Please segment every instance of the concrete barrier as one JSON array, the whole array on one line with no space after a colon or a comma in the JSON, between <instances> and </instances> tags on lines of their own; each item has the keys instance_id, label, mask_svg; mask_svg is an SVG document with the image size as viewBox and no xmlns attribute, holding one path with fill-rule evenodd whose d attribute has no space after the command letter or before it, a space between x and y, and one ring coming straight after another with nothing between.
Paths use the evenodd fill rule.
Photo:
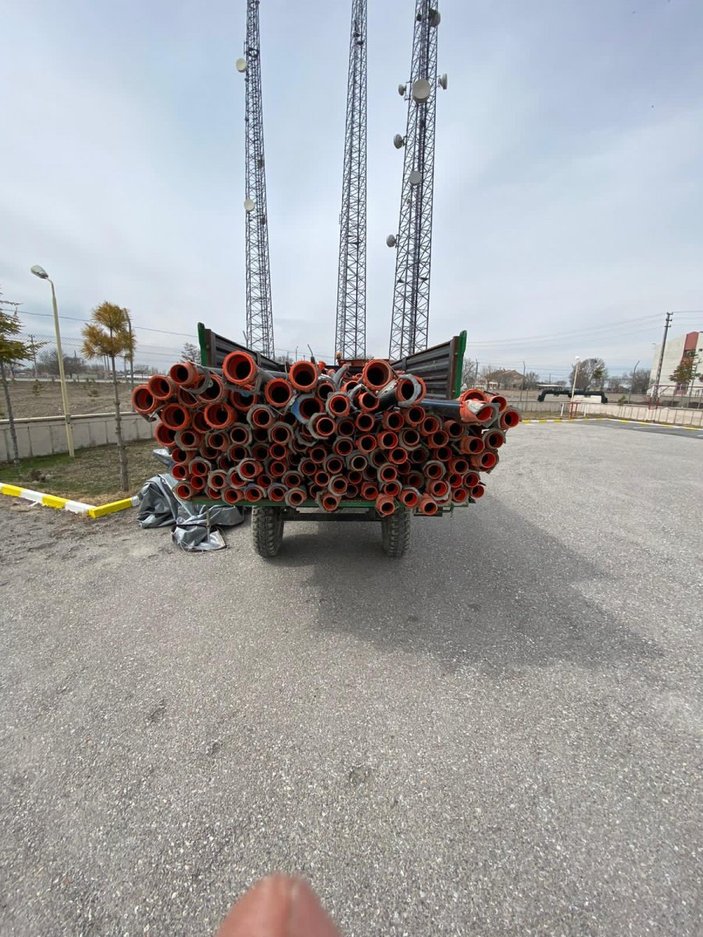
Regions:
<instances>
[{"instance_id":1,"label":"concrete barrier","mask_svg":"<svg viewBox=\"0 0 703 937\"><path fill-rule=\"evenodd\" d=\"M24 418L15 420L20 458L57 454L67 451L63 416ZM72 415L74 443L76 449L98 446L116 442L114 413ZM143 417L131 412L122 415L122 431L125 442L152 438L152 426ZM0 462L12 461L13 456L9 426L9 421L0 419Z\"/></svg>"},{"instance_id":2,"label":"concrete barrier","mask_svg":"<svg viewBox=\"0 0 703 937\"><path fill-rule=\"evenodd\" d=\"M672 407L660 407L652 408L645 406L592 403L583 401L576 404L576 412L578 416L609 416L621 419L686 426L703 427L703 410Z\"/></svg>"}]
</instances>

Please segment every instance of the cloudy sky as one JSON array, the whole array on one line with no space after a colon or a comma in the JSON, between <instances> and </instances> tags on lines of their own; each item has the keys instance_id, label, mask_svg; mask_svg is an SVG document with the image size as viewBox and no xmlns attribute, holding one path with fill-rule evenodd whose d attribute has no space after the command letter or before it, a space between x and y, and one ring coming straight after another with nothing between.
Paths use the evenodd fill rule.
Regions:
<instances>
[{"instance_id":1,"label":"cloudy sky","mask_svg":"<svg viewBox=\"0 0 703 937\"><path fill-rule=\"evenodd\" d=\"M575 355L602 354L612 371L650 360L667 310L677 310L675 333L703 324L703 178L703 2L689 0L440 0L439 69L449 74L449 89L439 96L430 339L439 342L466 328L470 354L484 365L526 367L563 378ZM0 286L6 299L21 301L27 332L50 336L48 287L28 273L39 262L57 282L67 350L78 347L80 322L104 298L129 307L139 328L141 360L167 365L201 321L236 338L244 327L243 80L232 67L243 45L246 0L1 0ZM326 358L333 352L337 249L350 3L261 0L262 58L274 319L277 349L292 351L309 343ZM396 89L409 71L414 0L369 0L369 147L368 346L382 355L388 346L394 259L384 237L396 228L403 155L392 147L393 133L405 130L405 106Z\"/></svg>"}]
</instances>

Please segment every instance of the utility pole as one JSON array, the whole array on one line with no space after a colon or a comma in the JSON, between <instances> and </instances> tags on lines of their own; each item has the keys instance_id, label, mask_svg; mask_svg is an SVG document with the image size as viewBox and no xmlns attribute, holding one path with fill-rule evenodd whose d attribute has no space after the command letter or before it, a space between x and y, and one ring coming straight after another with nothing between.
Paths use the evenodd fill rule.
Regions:
<instances>
[{"instance_id":1,"label":"utility pole","mask_svg":"<svg viewBox=\"0 0 703 937\"><path fill-rule=\"evenodd\" d=\"M247 0L247 21L244 57L237 60L236 69L245 75L245 202L246 280L246 345L272 358L274 354L274 345L266 190L259 27L259 0Z\"/></svg>"},{"instance_id":2,"label":"utility pole","mask_svg":"<svg viewBox=\"0 0 703 937\"><path fill-rule=\"evenodd\" d=\"M668 332L673 318L673 312L667 312L666 315L665 325L661 350L657 369L652 402L656 407L659 403L659 389Z\"/></svg>"},{"instance_id":3,"label":"utility pole","mask_svg":"<svg viewBox=\"0 0 703 937\"><path fill-rule=\"evenodd\" d=\"M346 112L344 158L340 228L335 345L335 353L345 359L366 356L366 249L367 195L367 0L352 0Z\"/></svg>"},{"instance_id":4,"label":"utility pole","mask_svg":"<svg viewBox=\"0 0 703 937\"><path fill-rule=\"evenodd\" d=\"M436 100L437 87L447 88L447 75L437 76L437 37L440 15L436 0L416 0L410 81L399 86L398 91L409 102L405 138L398 133L393 140L397 149L405 147L398 231L387 238L387 246L397 247L389 355L394 361L427 347L428 341L434 171Z\"/></svg>"}]
</instances>

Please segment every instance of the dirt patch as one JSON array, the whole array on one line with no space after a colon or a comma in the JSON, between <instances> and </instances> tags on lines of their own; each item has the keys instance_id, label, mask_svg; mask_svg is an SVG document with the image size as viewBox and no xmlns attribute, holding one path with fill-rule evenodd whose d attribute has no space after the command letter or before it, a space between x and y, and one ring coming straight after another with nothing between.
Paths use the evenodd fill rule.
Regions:
<instances>
[{"instance_id":1,"label":"dirt patch","mask_svg":"<svg viewBox=\"0 0 703 937\"><path fill-rule=\"evenodd\" d=\"M59 416L63 414L59 381L41 380L36 383L22 380L8 383L15 418L25 418L51 416ZM67 381L67 388L70 407L72 414L82 414L114 412L114 391L111 383L76 381ZM128 385L120 384L119 391L121 408L126 412L131 412L131 390ZM0 418L6 418L4 399L0 403Z\"/></svg>"},{"instance_id":2,"label":"dirt patch","mask_svg":"<svg viewBox=\"0 0 703 937\"><path fill-rule=\"evenodd\" d=\"M120 490L118 455L116 445L111 445L77 450L75 459L70 459L67 454L41 457L23 460L19 469L9 464L0 464L0 481L31 488L47 493L91 503L105 503L135 494L141 487L145 480L161 471L164 466L153 457L154 442L149 440L127 444L130 485L127 493Z\"/></svg>"}]
</instances>

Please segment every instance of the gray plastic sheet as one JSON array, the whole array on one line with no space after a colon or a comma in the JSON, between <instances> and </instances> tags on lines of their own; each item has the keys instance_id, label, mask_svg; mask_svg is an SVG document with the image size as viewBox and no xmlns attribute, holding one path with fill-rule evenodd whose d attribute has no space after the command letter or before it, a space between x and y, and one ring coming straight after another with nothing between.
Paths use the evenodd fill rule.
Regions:
<instances>
[{"instance_id":1,"label":"gray plastic sheet","mask_svg":"<svg viewBox=\"0 0 703 937\"><path fill-rule=\"evenodd\" d=\"M244 515L236 506L220 505L215 506L194 504L180 500L173 491L178 483L171 474L164 473L150 478L143 486L137 496L139 501L137 519L142 528L172 527L172 539L181 549L192 552L212 551L226 548L226 542L217 527L233 527L243 523ZM174 464L166 450L155 450L154 455L169 468Z\"/></svg>"}]
</instances>

